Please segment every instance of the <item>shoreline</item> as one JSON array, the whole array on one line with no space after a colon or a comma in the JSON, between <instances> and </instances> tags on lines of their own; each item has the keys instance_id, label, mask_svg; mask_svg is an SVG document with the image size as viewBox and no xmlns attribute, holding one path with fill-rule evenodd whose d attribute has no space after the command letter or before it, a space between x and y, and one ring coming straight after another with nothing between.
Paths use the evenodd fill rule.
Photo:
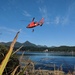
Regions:
<instances>
[{"instance_id":1,"label":"shoreline","mask_svg":"<svg viewBox=\"0 0 75 75\"><path fill-rule=\"evenodd\" d=\"M75 57L75 52L25 52L24 55L27 56L34 55L38 55L41 56L39 55L43 56L47 56L45 55L52 56L70 56ZM18 53L17 51L17 55L22 55L23 51L19 51Z\"/></svg>"}]
</instances>

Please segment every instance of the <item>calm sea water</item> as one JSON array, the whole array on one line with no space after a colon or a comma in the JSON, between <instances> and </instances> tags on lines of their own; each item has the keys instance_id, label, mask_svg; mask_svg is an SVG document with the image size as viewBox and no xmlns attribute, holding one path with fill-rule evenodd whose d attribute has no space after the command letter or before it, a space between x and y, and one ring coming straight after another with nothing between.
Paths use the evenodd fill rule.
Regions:
<instances>
[{"instance_id":1,"label":"calm sea water","mask_svg":"<svg viewBox=\"0 0 75 75\"><path fill-rule=\"evenodd\" d=\"M38 68L49 70L54 70L54 66L56 70L57 69L61 69L62 66L63 71L68 72L69 70L72 71L74 70L75 60L75 56L71 55L66 55L66 52L65 54L59 53L46 53L32 52L26 52L24 56L24 60L26 57L26 56L30 59L35 63L35 69L40 69ZM18 52L18 54L21 54L21 52Z\"/></svg>"}]
</instances>

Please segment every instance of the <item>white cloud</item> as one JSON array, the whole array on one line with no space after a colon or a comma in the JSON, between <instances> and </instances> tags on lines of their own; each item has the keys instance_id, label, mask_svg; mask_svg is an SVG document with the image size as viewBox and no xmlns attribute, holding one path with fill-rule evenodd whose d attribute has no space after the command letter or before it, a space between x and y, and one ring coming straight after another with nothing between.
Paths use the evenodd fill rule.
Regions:
<instances>
[{"instance_id":1,"label":"white cloud","mask_svg":"<svg viewBox=\"0 0 75 75\"><path fill-rule=\"evenodd\" d=\"M23 15L29 17L31 16L28 12L24 10Z\"/></svg>"},{"instance_id":2,"label":"white cloud","mask_svg":"<svg viewBox=\"0 0 75 75\"><path fill-rule=\"evenodd\" d=\"M47 11L46 7L41 8L43 7L39 7L39 9L42 14L43 15L47 16Z\"/></svg>"},{"instance_id":3,"label":"white cloud","mask_svg":"<svg viewBox=\"0 0 75 75\"><path fill-rule=\"evenodd\" d=\"M49 18L52 17L52 16L48 11L46 6L39 7L39 10L43 18L44 16L45 19L45 23L48 24L55 24L66 25L72 22L72 23L75 22L75 20L74 22L75 17L72 16L75 15L74 11L75 13L75 9L74 5L75 7L75 2L72 3L66 8L68 8L65 12L65 13L61 15L57 15L55 16L53 15L53 18L55 19ZM42 0L37 0L41 3L44 1ZM72 19L73 19L73 20L72 21Z\"/></svg>"},{"instance_id":4,"label":"white cloud","mask_svg":"<svg viewBox=\"0 0 75 75\"><path fill-rule=\"evenodd\" d=\"M62 17L59 16L55 17L55 18L53 22L53 24L57 24L56 25L58 24L63 25L67 25L69 23L69 19L68 16L64 16Z\"/></svg>"},{"instance_id":5,"label":"white cloud","mask_svg":"<svg viewBox=\"0 0 75 75\"><path fill-rule=\"evenodd\" d=\"M60 22L60 17L57 16L54 21L55 24L59 24Z\"/></svg>"},{"instance_id":6,"label":"white cloud","mask_svg":"<svg viewBox=\"0 0 75 75\"><path fill-rule=\"evenodd\" d=\"M69 22L69 18L68 17L64 17L61 21L61 24L64 25L68 24Z\"/></svg>"},{"instance_id":7,"label":"white cloud","mask_svg":"<svg viewBox=\"0 0 75 75\"><path fill-rule=\"evenodd\" d=\"M0 27L0 30L3 32L7 32L11 34L12 32L15 33L17 32L17 30L5 27Z\"/></svg>"},{"instance_id":8,"label":"white cloud","mask_svg":"<svg viewBox=\"0 0 75 75\"><path fill-rule=\"evenodd\" d=\"M43 18L44 17L45 18L45 22L46 24L50 24L50 21L48 12L46 7L39 7L39 10Z\"/></svg>"},{"instance_id":9,"label":"white cloud","mask_svg":"<svg viewBox=\"0 0 75 75\"><path fill-rule=\"evenodd\" d=\"M66 13L62 19L62 25L65 25L75 22L75 21L72 20L75 19L74 14L75 16L75 1L69 5Z\"/></svg>"},{"instance_id":10,"label":"white cloud","mask_svg":"<svg viewBox=\"0 0 75 75\"><path fill-rule=\"evenodd\" d=\"M48 13L48 12L46 7L39 7L39 10L43 18L44 16L45 20L45 23L48 24L59 24L60 23L62 25L66 25L69 21L69 16L70 15L66 14L63 16L59 16L57 15L53 18L55 19L50 19L50 15L52 14Z\"/></svg>"}]
</instances>

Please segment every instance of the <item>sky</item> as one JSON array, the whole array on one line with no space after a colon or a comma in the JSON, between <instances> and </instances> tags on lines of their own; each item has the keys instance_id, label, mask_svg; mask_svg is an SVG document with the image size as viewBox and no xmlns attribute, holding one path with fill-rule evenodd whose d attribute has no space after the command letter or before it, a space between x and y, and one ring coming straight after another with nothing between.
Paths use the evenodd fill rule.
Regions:
<instances>
[{"instance_id":1,"label":"sky","mask_svg":"<svg viewBox=\"0 0 75 75\"><path fill-rule=\"evenodd\" d=\"M0 0L0 42L7 42L12 41L18 31L21 29L21 31L18 37L17 41L22 43L26 41L30 41L30 42L35 44L38 45L45 45L50 47L51 46L65 46L63 45L70 46L75 46L75 0ZM35 17L35 21L41 21L39 20L43 17L44 18L44 22L43 26L38 26L33 29L36 31L32 32L32 29L27 29L26 26L31 22L33 17Z\"/></svg>"}]
</instances>

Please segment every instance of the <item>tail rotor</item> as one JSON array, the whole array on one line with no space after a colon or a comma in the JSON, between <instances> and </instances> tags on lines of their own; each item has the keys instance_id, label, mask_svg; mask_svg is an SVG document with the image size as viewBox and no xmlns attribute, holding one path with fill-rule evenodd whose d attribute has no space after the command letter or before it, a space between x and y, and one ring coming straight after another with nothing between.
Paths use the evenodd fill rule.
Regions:
<instances>
[{"instance_id":1,"label":"tail rotor","mask_svg":"<svg viewBox=\"0 0 75 75\"><path fill-rule=\"evenodd\" d=\"M42 18L39 23L40 26L42 26L44 22L44 18Z\"/></svg>"}]
</instances>

